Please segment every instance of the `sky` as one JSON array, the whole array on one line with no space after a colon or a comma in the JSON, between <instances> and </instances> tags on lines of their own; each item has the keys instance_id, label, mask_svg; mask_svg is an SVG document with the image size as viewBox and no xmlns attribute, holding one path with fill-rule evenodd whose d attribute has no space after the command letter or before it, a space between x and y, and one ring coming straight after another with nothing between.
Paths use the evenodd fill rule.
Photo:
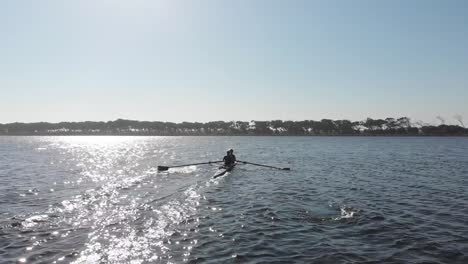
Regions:
<instances>
[{"instance_id":1,"label":"sky","mask_svg":"<svg viewBox=\"0 0 468 264\"><path fill-rule=\"evenodd\" d=\"M454 122L454 115L462 115L468 121L468 1L397 0L387 1L361 0L286 1L280 0L244 0L232 1L210 0L83 0L79 1L47 0L0 0L0 123L20 122L99 121L126 119L179 122L184 121L245 120L319 120L324 118L362 120L368 117L379 118L406 116L429 123L439 123L437 116L443 117L447 123Z\"/></svg>"}]
</instances>

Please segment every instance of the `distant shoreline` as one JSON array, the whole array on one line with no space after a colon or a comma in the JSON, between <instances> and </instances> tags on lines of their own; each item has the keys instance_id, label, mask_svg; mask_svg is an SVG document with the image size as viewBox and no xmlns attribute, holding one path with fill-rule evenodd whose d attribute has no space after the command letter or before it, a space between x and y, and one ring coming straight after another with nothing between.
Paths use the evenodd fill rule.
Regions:
<instances>
[{"instance_id":1,"label":"distant shoreline","mask_svg":"<svg viewBox=\"0 0 468 264\"><path fill-rule=\"evenodd\" d=\"M468 136L468 129L464 126L463 121L459 119L460 125L450 125L442 124L437 126L424 124L420 122L414 123L407 117L376 119L368 118L362 121L339 120L323 119L319 121L310 120L294 121L273 120L269 121L232 121L228 122L222 121L216 121L203 123L197 122L185 122L179 123L155 121L141 121L118 119L114 121L100 122L71 122L49 123L45 122L31 123L18 123L0 124L0 136L354 136L364 137L373 136L385 136L389 137L400 136L418 136L464 137Z\"/></svg>"},{"instance_id":2,"label":"distant shoreline","mask_svg":"<svg viewBox=\"0 0 468 264\"><path fill-rule=\"evenodd\" d=\"M89 137L107 137L105 136L114 137L403 137L407 138L414 137L422 138L427 137L431 137L464 138L468 137L468 135L153 135L131 134L72 134L30 134L32 135L24 134L0 134L0 137L44 137L49 136L72 137L78 137L82 136Z\"/></svg>"}]
</instances>

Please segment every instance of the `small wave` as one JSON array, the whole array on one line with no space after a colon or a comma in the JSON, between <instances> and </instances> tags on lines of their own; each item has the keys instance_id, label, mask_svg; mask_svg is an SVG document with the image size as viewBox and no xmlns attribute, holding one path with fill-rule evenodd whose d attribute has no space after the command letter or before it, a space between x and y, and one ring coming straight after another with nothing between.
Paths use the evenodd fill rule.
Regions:
<instances>
[{"instance_id":1,"label":"small wave","mask_svg":"<svg viewBox=\"0 0 468 264\"><path fill-rule=\"evenodd\" d=\"M355 209L355 208L344 205L343 205L341 206L340 207L340 216L334 218L333 220L337 221L344 220L348 220L354 218L355 218L358 213L359 210Z\"/></svg>"},{"instance_id":2,"label":"small wave","mask_svg":"<svg viewBox=\"0 0 468 264\"><path fill-rule=\"evenodd\" d=\"M148 175L153 175L158 173L158 172L157 168L151 168L147 170L144 172L144 173Z\"/></svg>"},{"instance_id":3,"label":"small wave","mask_svg":"<svg viewBox=\"0 0 468 264\"><path fill-rule=\"evenodd\" d=\"M41 223L45 223L48 222L49 216L45 214L40 214L42 215L34 215L23 220L15 221L9 225L12 227L18 227L28 229L32 228Z\"/></svg>"},{"instance_id":4,"label":"small wave","mask_svg":"<svg viewBox=\"0 0 468 264\"><path fill-rule=\"evenodd\" d=\"M168 171L168 173L172 174L173 173L178 173L187 174L195 172L197 169L197 167L195 166L187 166L189 167L177 168L170 168Z\"/></svg>"}]
</instances>

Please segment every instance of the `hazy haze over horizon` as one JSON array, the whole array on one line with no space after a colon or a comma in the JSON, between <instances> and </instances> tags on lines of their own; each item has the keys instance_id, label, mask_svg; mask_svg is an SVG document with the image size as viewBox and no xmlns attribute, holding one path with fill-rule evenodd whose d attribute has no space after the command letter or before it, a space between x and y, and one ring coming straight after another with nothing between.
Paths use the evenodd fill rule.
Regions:
<instances>
[{"instance_id":1,"label":"hazy haze over horizon","mask_svg":"<svg viewBox=\"0 0 468 264\"><path fill-rule=\"evenodd\" d=\"M20 122L101 121L124 119L179 122L184 121L245 120L319 120L323 118L361 120L367 117L378 118L406 116L430 123L439 123L435 116L442 116L450 123L455 123L453 116L459 114L468 120L468 2L464 1L251 1L173 1L125 0L41 1L1 1L0 9L0 123Z\"/></svg>"}]
</instances>

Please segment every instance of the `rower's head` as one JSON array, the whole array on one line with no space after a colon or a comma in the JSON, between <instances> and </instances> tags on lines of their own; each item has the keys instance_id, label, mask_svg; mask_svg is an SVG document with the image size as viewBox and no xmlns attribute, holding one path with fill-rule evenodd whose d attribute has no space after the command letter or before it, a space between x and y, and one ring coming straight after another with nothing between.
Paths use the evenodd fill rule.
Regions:
<instances>
[{"instance_id":1,"label":"rower's head","mask_svg":"<svg viewBox=\"0 0 468 264\"><path fill-rule=\"evenodd\" d=\"M228 149L227 154L228 155L232 154L231 153Z\"/></svg>"},{"instance_id":2,"label":"rower's head","mask_svg":"<svg viewBox=\"0 0 468 264\"><path fill-rule=\"evenodd\" d=\"M233 154L234 150L232 149L231 148L228 152L228 153Z\"/></svg>"}]
</instances>

